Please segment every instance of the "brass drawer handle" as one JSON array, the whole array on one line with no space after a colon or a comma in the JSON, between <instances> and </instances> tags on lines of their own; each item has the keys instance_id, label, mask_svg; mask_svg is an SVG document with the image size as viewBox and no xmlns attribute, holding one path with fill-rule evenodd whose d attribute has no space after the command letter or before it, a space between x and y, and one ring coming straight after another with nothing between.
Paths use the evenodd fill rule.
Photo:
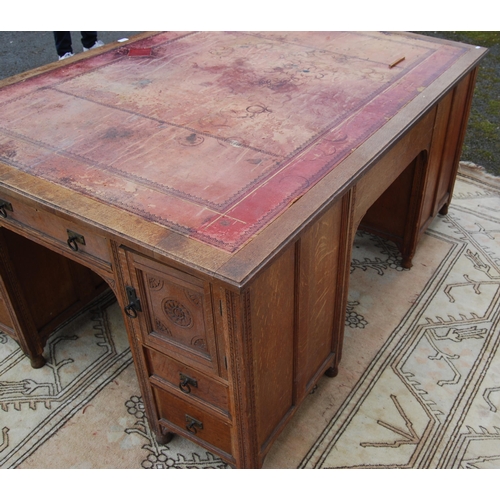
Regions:
<instances>
[{"instance_id":1,"label":"brass drawer handle","mask_svg":"<svg viewBox=\"0 0 500 500\"><path fill-rule=\"evenodd\" d=\"M3 200L0 200L0 216L3 218L7 218L7 214L6 210L13 211L13 209L11 203L8 202Z\"/></svg>"},{"instance_id":2,"label":"brass drawer handle","mask_svg":"<svg viewBox=\"0 0 500 500\"><path fill-rule=\"evenodd\" d=\"M182 373L180 373L180 380L179 387L182 392L186 393L186 394L191 392L191 386L196 387L197 389L198 385L197 380Z\"/></svg>"},{"instance_id":3,"label":"brass drawer handle","mask_svg":"<svg viewBox=\"0 0 500 500\"><path fill-rule=\"evenodd\" d=\"M192 417L186 414L185 416L186 420L186 429L190 432L194 434L196 434L198 431L203 429L203 423Z\"/></svg>"},{"instance_id":4,"label":"brass drawer handle","mask_svg":"<svg viewBox=\"0 0 500 500\"><path fill-rule=\"evenodd\" d=\"M81 235L70 230L67 230L68 238L67 243L70 248L75 252L79 250L78 243L85 246L85 238Z\"/></svg>"}]
</instances>

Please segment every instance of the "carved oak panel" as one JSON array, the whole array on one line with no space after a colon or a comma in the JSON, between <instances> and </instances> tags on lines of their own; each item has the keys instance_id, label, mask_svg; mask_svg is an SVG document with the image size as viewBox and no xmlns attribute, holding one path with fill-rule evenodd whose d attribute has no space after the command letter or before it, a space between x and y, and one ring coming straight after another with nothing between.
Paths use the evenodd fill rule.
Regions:
<instances>
[{"instance_id":1,"label":"carved oak panel","mask_svg":"<svg viewBox=\"0 0 500 500\"><path fill-rule=\"evenodd\" d=\"M216 348L211 301L210 289L208 284L197 278L165 265L157 263L138 255L133 255L133 262L138 288L144 320L147 325L144 342L170 354L177 353L181 356L196 357L198 361L209 365L217 363Z\"/></svg>"}]
</instances>

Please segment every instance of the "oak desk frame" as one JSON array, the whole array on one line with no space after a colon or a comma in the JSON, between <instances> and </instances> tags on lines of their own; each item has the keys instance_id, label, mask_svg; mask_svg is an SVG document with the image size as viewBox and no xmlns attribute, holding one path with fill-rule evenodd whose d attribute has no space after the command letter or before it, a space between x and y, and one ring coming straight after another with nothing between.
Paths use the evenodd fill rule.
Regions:
<instances>
[{"instance_id":1,"label":"oak desk frame","mask_svg":"<svg viewBox=\"0 0 500 500\"><path fill-rule=\"evenodd\" d=\"M0 328L17 340L34 367L44 366L43 344L54 328L109 285L122 308L149 423L160 442L168 442L174 433L187 437L239 468L260 468L270 447L322 375L335 376L341 357L352 244L359 226L396 242L401 250L404 267L410 267L419 238L438 212L445 213L450 203L473 93L477 65L486 50L465 46L466 51L452 66L251 240L234 253L219 250L112 205L79 194L0 162L0 200L3 205L0 220ZM3 81L1 88L122 46L114 44ZM131 43L153 35L148 33L131 39ZM48 282L57 284L45 294Z\"/></svg>"}]
</instances>

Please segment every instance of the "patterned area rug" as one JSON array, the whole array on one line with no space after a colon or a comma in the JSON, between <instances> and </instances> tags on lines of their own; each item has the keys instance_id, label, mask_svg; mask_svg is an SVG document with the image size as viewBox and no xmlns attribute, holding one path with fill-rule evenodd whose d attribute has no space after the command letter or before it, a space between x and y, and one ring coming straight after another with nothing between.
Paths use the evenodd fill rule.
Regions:
<instances>
[{"instance_id":1,"label":"patterned area rug","mask_svg":"<svg viewBox=\"0 0 500 500\"><path fill-rule=\"evenodd\" d=\"M462 167L448 216L438 216L422 239L411 271L399 267L399 255L393 244L362 232L358 233L353 250L344 353L337 378L322 378L270 451L263 467L273 469L308 468L404 468L425 469L454 468L500 468L500 179L484 175L481 170ZM41 370L33 370L15 342L0 332L0 468L227 468L223 460L177 436L166 446L158 445L149 431L118 306L105 301L82 313L51 336L45 353L49 362Z\"/></svg>"}]
</instances>

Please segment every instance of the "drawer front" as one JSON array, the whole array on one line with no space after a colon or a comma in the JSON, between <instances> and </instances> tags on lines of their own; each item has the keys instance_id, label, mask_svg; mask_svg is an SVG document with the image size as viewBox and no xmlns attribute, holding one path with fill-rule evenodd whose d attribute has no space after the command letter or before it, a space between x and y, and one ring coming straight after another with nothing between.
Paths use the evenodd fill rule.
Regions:
<instances>
[{"instance_id":1,"label":"drawer front","mask_svg":"<svg viewBox=\"0 0 500 500\"><path fill-rule=\"evenodd\" d=\"M106 238L96 234L89 228L80 224L68 221L58 216L46 211L28 206L15 200L8 200L0 194L1 198L10 203L9 209L5 210L6 218L0 218L0 224L8 228L20 228L27 236L31 235L57 249L74 259L83 263L88 263L111 272L111 263L108 242ZM74 236L73 241L67 241Z\"/></svg>"},{"instance_id":2,"label":"drawer front","mask_svg":"<svg viewBox=\"0 0 500 500\"><path fill-rule=\"evenodd\" d=\"M153 387L153 389L160 421L175 433L178 433L190 437L195 441L199 442L203 446L207 444L209 448L214 448L232 456L231 431L231 426L221 418L216 417L166 391Z\"/></svg>"},{"instance_id":3,"label":"drawer front","mask_svg":"<svg viewBox=\"0 0 500 500\"><path fill-rule=\"evenodd\" d=\"M156 351L146 348L145 353L148 364L149 373L153 379L158 378L160 382L169 385L171 389L179 393L183 393L194 399L198 399L213 406L228 415L228 388L223 384L178 361Z\"/></svg>"}]
</instances>

